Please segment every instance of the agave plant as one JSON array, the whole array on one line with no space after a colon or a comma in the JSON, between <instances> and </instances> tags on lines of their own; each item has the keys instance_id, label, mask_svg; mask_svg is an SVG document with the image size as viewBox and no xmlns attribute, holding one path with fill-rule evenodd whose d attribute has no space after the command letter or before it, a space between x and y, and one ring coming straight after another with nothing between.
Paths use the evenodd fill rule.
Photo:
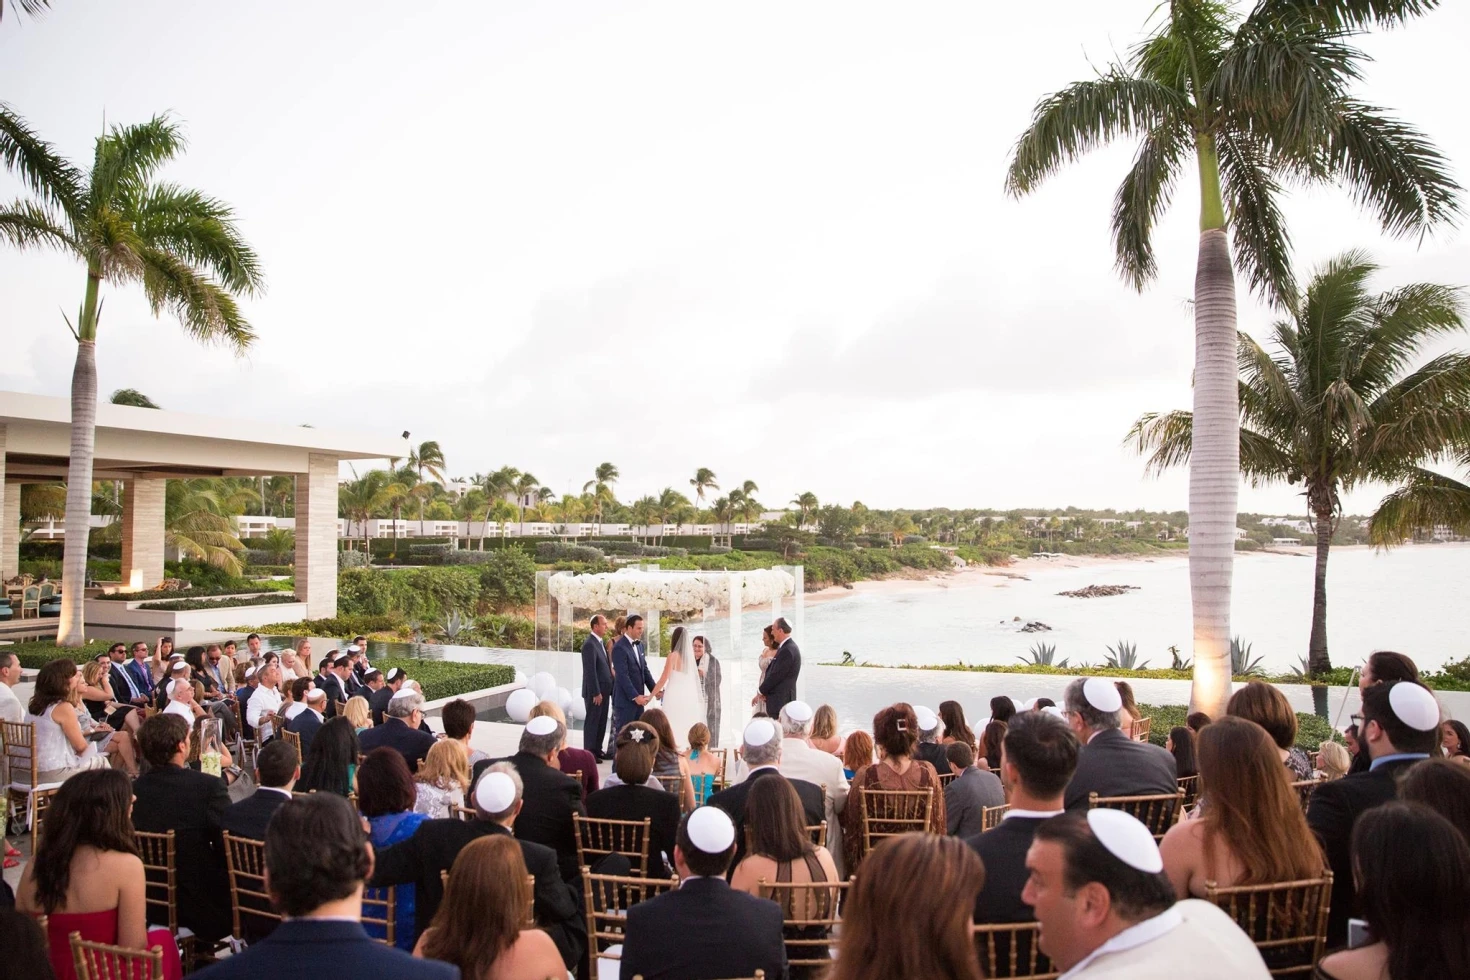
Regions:
<instances>
[{"instance_id":1,"label":"agave plant","mask_svg":"<svg viewBox=\"0 0 1470 980\"><path fill-rule=\"evenodd\" d=\"M1262 658L1251 659L1252 644L1243 642L1241 637L1237 636L1231 639L1230 650L1232 674L1236 676L1264 676L1265 672L1262 665Z\"/></svg>"},{"instance_id":2,"label":"agave plant","mask_svg":"<svg viewBox=\"0 0 1470 980\"><path fill-rule=\"evenodd\" d=\"M1310 678L1310 660L1309 656L1303 656L1298 658L1298 663L1290 668L1291 675L1305 679Z\"/></svg>"},{"instance_id":3,"label":"agave plant","mask_svg":"<svg viewBox=\"0 0 1470 980\"><path fill-rule=\"evenodd\" d=\"M1112 646L1107 647L1109 653L1105 660L1105 666L1129 670L1141 670L1147 668L1148 660L1138 664L1137 655L1137 644L1119 640L1116 648Z\"/></svg>"},{"instance_id":4,"label":"agave plant","mask_svg":"<svg viewBox=\"0 0 1470 980\"><path fill-rule=\"evenodd\" d=\"M1063 668L1068 668L1068 658L1064 658L1059 662L1055 660L1056 648L1055 644L1037 643L1031 647L1027 656L1018 656L1018 660L1025 664L1033 666L1043 666Z\"/></svg>"},{"instance_id":5,"label":"agave plant","mask_svg":"<svg viewBox=\"0 0 1470 980\"><path fill-rule=\"evenodd\" d=\"M468 640L475 629L475 622L472 617L464 616L457 610L453 610L447 617L444 625L436 630L436 639L444 643L453 644L459 643L463 640Z\"/></svg>"}]
</instances>

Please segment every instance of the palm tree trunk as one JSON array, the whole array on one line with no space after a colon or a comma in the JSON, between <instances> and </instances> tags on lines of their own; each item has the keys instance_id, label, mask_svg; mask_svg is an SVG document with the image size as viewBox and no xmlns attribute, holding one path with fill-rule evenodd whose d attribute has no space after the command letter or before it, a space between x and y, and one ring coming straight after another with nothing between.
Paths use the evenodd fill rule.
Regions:
<instances>
[{"instance_id":1,"label":"palm tree trunk","mask_svg":"<svg viewBox=\"0 0 1470 980\"><path fill-rule=\"evenodd\" d=\"M97 392L97 382L94 339L81 339L78 344L71 389L71 437L67 489L61 611L56 643L59 647L76 648L85 645L84 598L89 538ZM93 327L98 281L90 276L82 318L83 337L96 332Z\"/></svg>"},{"instance_id":2,"label":"palm tree trunk","mask_svg":"<svg viewBox=\"0 0 1470 980\"><path fill-rule=\"evenodd\" d=\"M1308 672L1313 675L1331 670L1327 638L1327 594L1326 581L1329 555L1333 530L1333 514L1319 512L1314 515L1315 532L1317 537L1312 622L1309 644L1308 663Z\"/></svg>"}]
</instances>

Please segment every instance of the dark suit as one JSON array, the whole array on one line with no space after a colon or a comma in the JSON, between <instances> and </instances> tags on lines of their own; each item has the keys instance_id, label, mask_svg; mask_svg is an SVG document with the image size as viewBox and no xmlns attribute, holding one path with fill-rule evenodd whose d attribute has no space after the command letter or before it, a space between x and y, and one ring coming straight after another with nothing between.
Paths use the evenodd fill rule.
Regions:
<instances>
[{"instance_id":1,"label":"dark suit","mask_svg":"<svg viewBox=\"0 0 1470 980\"><path fill-rule=\"evenodd\" d=\"M583 748L591 752L600 760L604 757L607 723L611 706L611 697L613 690L613 680L608 652L602 639L593 634L588 636L581 649L583 673L582 695L586 709L586 718L584 722ZM594 697L599 697L601 703L594 703Z\"/></svg>"},{"instance_id":2,"label":"dark suit","mask_svg":"<svg viewBox=\"0 0 1470 980\"><path fill-rule=\"evenodd\" d=\"M360 752L365 755L371 750L381 747L395 748L403 756L411 773L417 773L419 764L436 741L433 735L410 727L401 718L387 717L383 724L365 730L358 736Z\"/></svg>"},{"instance_id":3,"label":"dark suit","mask_svg":"<svg viewBox=\"0 0 1470 980\"><path fill-rule=\"evenodd\" d=\"M232 835L257 840L264 840L269 820L279 806L291 798L290 792L280 789L261 787L249 796L228 806L221 817L221 828Z\"/></svg>"},{"instance_id":4,"label":"dark suit","mask_svg":"<svg viewBox=\"0 0 1470 980\"><path fill-rule=\"evenodd\" d=\"M371 716L375 727L383 724L388 705L395 691L391 686L385 684L383 687L372 693L369 699Z\"/></svg>"},{"instance_id":5,"label":"dark suit","mask_svg":"<svg viewBox=\"0 0 1470 980\"><path fill-rule=\"evenodd\" d=\"M509 829L483 820L436 819L423 822L408 840L377 851L374 874L370 884L375 887L411 883L415 885L415 938L429 926L443 899L441 871L449 871L462 848L480 837L493 834L511 835ZM575 967L586 949L586 925L579 893L563 882L555 853L549 848L525 840L519 842L527 869L535 878L534 911L537 924L552 937L569 969Z\"/></svg>"},{"instance_id":6,"label":"dark suit","mask_svg":"<svg viewBox=\"0 0 1470 980\"><path fill-rule=\"evenodd\" d=\"M745 835L744 830L746 803L752 784L758 779L775 777L784 778L774 767L754 769L743 781L711 795L706 804L720 807L730 816L735 826L737 848L730 867L731 874L745 855ZM787 779L795 789L802 803L806 825L817 825L825 819L825 798L820 786L804 780Z\"/></svg>"},{"instance_id":7,"label":"dark suit","mask_svg":"<svg viewBox=\"0 0 1470 980\"><path fill-rule=\"evenodd\" d=\"M696 877L686 880L681 888L630 906L619 975L623 977L643 976L644 980L705 980L733 976L752 976L761 969L770 980L786 977L787 965L781 908L774 902L731 889L721 878Z\"/></svg>"},{"instance_id":8,"label":"dark suit","mask_svg":"<svg viewBox=\"0 0 1470 980\"><path fill-rule=\"evenodd\" d=\"M333 673L316 678L316 686L327 693L327 699L325 707L325 717L330 718L335 716L337 703L347 701L347 695L341 679Z\"/></svg>"},{"instance_id":9,"label":"dark suit","mask_svg":"<svg viewBox=\"0 0 1470 980\"><path fill-rule=\"evenodd\" d=\"M615 642L612 652L612 667L615 674L613 698L613 728L615 734L624 725L641 717L643 706L634 699L652 691L656 683L647 664L641 645L635 643L626 636L622 636Z\"/></svg>"},{"instance_id":10,"label":"dark suit","mask_svg":"<svg viewBox=\"0 0 1470 980\"><path fill-rule=\"evenodd\" d=\"M928 762L935 768L936 774L947 774L952 772L944 746L935 742L925 742L921 741L915 747L914 758L919 760Z\"/></svg>"},{"instance_id":11,"label":"dark suit","mask_svg":"<svg viewBox=\"0 0 1470 980\"><path fill-rule=\"evenodd\" d=\"M362 978L391 977L397 980L458 980L461 971L455 966L435 960L415 959L407 953L370 939L359 922L296 920L282 922L269 937L194 974L197 980L255 980L264 976L276 980L319 980L327 976Z\"/></svg>"},{"instance_id":12,"label":"dark suit","mask_svg":"<svg viewBox=\"0 0 1470 980\"><path fill-rule=\"evenodd\" d=\"M781 645L767 668L764 679L760 684L759 691L766 699L766 714L776 719L785 705L797 698L796 686L801 666L801 657L799 649L793 638L788 637Z\"/></svg>"},{"instance_id":13,"label":"dark suit","mask_svg":"<svg viewBox=\"0 0 1470 980\"><path fill-rule=\"evenodd\" d=\"M1065 808L1070 811L1084 811L1088 809L1090 791L1102 796L1152 795L1177 792L1176 763L1173 755L1160 746L1134 741L1118 729L1108 729L1096 733L1080 750L1076 770L1065 794Z\"/></svg>"},{"instance_id":14,"label":"dark suit","mask_svg":"<svg viewBox=\"0 0 1470 980\"><path fill-rule=\"evenodd\" d=\"M151 697L154 687L150 665L146 660L141 662L131 658L123 667L128 674L134 688L140 695Z\"/></svg>"},{"instance_id":15,"label":"dark suit","mask_svg":"<svg viewBox=\"0 0 1470 980\"><path fill-rule=\"evenodd\" d=\"M948 833L953 836L968 838L983 832L983 809L1005 804L1005 792L999 778L992 773L971 766L958 775L945 786L943 791Z\"/></svg>"},{"instance_id":16,"label":"dark suit","mask_svg":"<svg viewBox=\"0 0 1470 980\"><path fill-rule=\"evenodd\" d=\"M573 814L586 815L582 800L582 786L578 781L547 765L545 761L527 753L519 752L507 760L483 760L474 767L472 785L494 761L510 761L515 767L524 787L522 809L515 822L514 831L518 839L540 844L556 851L562 876L567 882L580 882Z\"/></svg>"},{"instance_id":17,"label":"dark suit","mask_svg":"<svg viewBox=\"0 0 1470 980\"><path fill-rule=\"evenodd\" d=\"M173 829L175 838L178 923L209 942L231 933L232 924L221 828L223 815L230 803L227 787L221 778L169 764L151 769L134 781L133 825L139 831L163 833Z\"/></svg>"},{"instance_id":18,"label":"dark suit","mask_svg":"<svg viewBox=\"0 0 1470 980\"><path fill-rule=\"evenodd\" d=\"M974 921L980 924L1034 921L1033 909L1021 900L1021 894L1029 875L1024 863L1036 829L1045 819L1016 816L1004 818L998 826L981 834L966 838L966 842L981 857L985 870L985 883L976 900Z\"/></svg>"},{"instance_id":19,"label":"dark suit","mask_svg":"<svg viewBox=\"0 0 1470 980\"><path fill-rule=\"evenodd\" d=\"M1327 936L1327 949L1346 944L1347 921L1354 913L1355 895L1350 847L1351 834L1357 818L1365 811L1397 797L1399 779L1418 759L1388 761L1368 772L1347 775L1340 779L1322 784L1311 794L1307 815L1308 824L1321 842L1325 856L1334 876Z\"/></svg>"},{"instance_id":20,"label":"dark suit","mask_svg":"<svg viewBox=\"0 0 1470 980\"><path fill-rule=\"evenodd\" d=\"M324 723L323 718L314 710L309 707L299 713L285 725L286 729L300 736L301 742L300 751L303 762L309 752L313 739Z\"/></svg>"},{"instance_id":21,"label":"dark suit","mask_svg":"<svg viewBox=\"0 0 1470 980\"><path fill-rule=\"evenodd\" d=\"M649 855L649 877L671 877L670 866L666 862L672 862L675 842L681 815L678 797L670 792L641 785L635 786L620 784L591 793L586 800L587 815L592 818L637 821L651 817Z\"/></svg>"},{"instance_id":22,"label":"dark suit","mask_svg":"<svg viewBox=\"0 0 1470 980\"><path fill-rule=\"evenodd\" d=\"M236 690L236 696L243 738L253 739L257 736L255 730L247 721L247 707L251 696L257 688L248 684Z\"/></svg>"}]
</instances>

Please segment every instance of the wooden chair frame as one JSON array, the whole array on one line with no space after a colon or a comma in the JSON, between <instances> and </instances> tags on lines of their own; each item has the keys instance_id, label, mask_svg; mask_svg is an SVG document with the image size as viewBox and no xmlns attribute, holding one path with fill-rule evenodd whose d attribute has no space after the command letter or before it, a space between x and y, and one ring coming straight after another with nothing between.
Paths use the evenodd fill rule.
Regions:
<instances>
[{"instance_id":1,"label":"wooden chair frame","mask_svg":"<svg viewBox=\"0 0 1470 980\"><path fill-rule=\"evenodd\" d=\"M360 919L364 926L372 925L383 926L385 933L384 938L372 937L377 941L390 948L395 946L397 937L396 922L397 909L396 900L396 886L385 886L365 889L362 903L363 909ZM375 893L382 893L383 897L368 897Z\"/></svg>"},{"instance_id":2,"label":"wooden chair frame","mask_svg":"<svg viewBox=\"0 0 1470 980\"><path fill-rule=\"evenodd\" d=\"M59 789L45 789L33 792L32 823L31 829L32 837L31 843L33 855L39 851L42 831L44 824L45 815Z\"/></svg>"},{"instance_id":3,"label":"wooden chair frame","mask_svg":"<svg viewBox=\"0 0 1470 980\"><path fill-rule=\"evenodd\" d=\"M226 830L223 835L229 884L232 916L232 934L238 939L244 940L243 921L244 917L280 921L283 917L271 909L271 900L265 889L264 875L265 863L263 842L230 834ZM242 907L242 897L258 901L264 908Z\"/></svg>"},{"instance_id":4,"label":"wooden chair frame","mask_svg":"<svg viewBox=\"0 0 1470 980\"><path fill-rule=\"evenodd\" d=\"M300 758L302 754L302 746L300 734L290 730L283 725L279 733L285 740L289 744L293 745L296 749Z\"/></svg>"},{"instance_id":5,"label":"wooden chair frame","mask_svg":"<svg viewBox=\"0 0 1470 980\"><path fill-rule=\"evenodd\" d=\"M1265 957L1272 977L1309 976L1324 953L1333 879L1332 871L1324 871L1322 877L1265 885L1222 888L1207 880L1205 899L1217 905L1242 928ZM1296 946L1303 954L1303 962L1271 968L1269 955L1274 949L1289 953Z\"/></svg>"},{"instance_id":6,"label":"wooden chair frame","mask_svg":"<svg viewBox=\"0 0 1470 980\"><path fill-rule=\"evenodd\" d=\"M818 824L812 825L805 825L805 829L814 844L819 847L826 847L827 841L828 821L824 820ZM747 854L753 851L753 832L751 827L748 823L745 828L745 850Z\"/></svg>"},{"instance_id":7,"label":"wooden chair frame","mask_svg":"<svg viewBox=\"0 0 1470 980\"><path fill-rule=\"evenodd\" d=\"M634 877L645 878L650 875L651 817L637 821L591 818L574 813L574 825L576 837L578 866L591 867L601 858L614 853L622 854L630 860Z\"/></svg>"},{"instance_id":8,"label":"wooden chair frame","mask_svg":"<svg viewBox=\"0 0 1470 980\"><path fill-rule=\"evenodd\" d=\"M1052 964L1039 947L1039 922L972 925L972 931L984 976L990 978L1010 978L1014 980L1052 980L1060 976L1060 971L1052 969ZM1028 953L1024 960L1019 957L1022 936L1029 936ZM1009 943L997 942L1003 937L1009 937ZM1001 952L1003 947L1007 950L1003 959Z\"/></svg>"},{"instance_id":9,"label":"wooden chair frame","mask_svg":"<svg viewBox=\"0 0 1470 980\"><path fill-rule=\"evenodd\" d=\"M83 940L79 932L71 932L69 938L74 967L78 980L163 980L163 951L161 946L153 946L145 951Z\"/></svg>"},{"instance_id":10,"label":"wooden chair frame","mask_svg":"<svg viewBox=\"0 0 1470 980\"><path fill-rule=\"evenodd\" d=\"M1309 806L1311 797L1317 788L1324 784L1327 780L1315 779L1292 781L1291 786L1296 793L1301 807L1305 814Z\"/></svg>"},{"instance_id":11,"label":"wooden chair frame","mask_svg":"<svg viewBox=\"0 0 1470 980\"><path fill-rule=\"evenodd\" d=\"M951 783L956 778L958 774L952 771L945 773L938 773L939 786L941 791Z\"/></svg>"},{"instance_id":12,"label":"wooden chair frame","mask_svg":"<svg viewBox=\"0 0 1470 980\"><path fill-rule=\"evenodd\" d=\"M883 839L909 832L929 832L936 787L916 790L897 790L863 789L862 798L860 855L865 856Z\"/></svg>"},{"instance_id":13,"label":"wooden chair frame","mask_svg":"<svg viewBox=\"0 0 1470 980\"><path fill-rule=\"evenodd\" d=\"M1200 778L1197 774L1190 776L1177 777L1177 785L1184 794L1181 803L1183 811L1188 814L1197 803L1200 789Z\"/></svg>"},{"instance_id":14,"label":"wooden chair frame","mask_svg":"<svg viewBox=\"0 0 1470 980\"><path fill-rule=\"evenodd\" d=\"M165 926L178 943L184 973L192 972L196 965L197 948L194 935L180 936L178 918L175 832L171 830L164 832L135 831L134 836L145 871L145 899L146 921Z\"/></svg>"},{"instance_id":15,"label":"wooden chair frame","mask_svg":"<svg viewBox=\"0 0 1470 980\"><path fill-rule=\"evenodd\" d=\"M1150 740L1151 730L1151 717L1143 717L1132 723L1130 727L1130 737L1132 740L1146 743Z\"/></svg>"},{"instance_id":16,"label":"wooden chair frame","mask_svg":"<svg viewBox=\"0 0 1470 980\"><path fill-rule=\"evenodd\" d=\"M602 947L623 943L627 909L631 906L677 888L679 883L676 879L657 879L594 874L586 865L581 869L590 961L595 974L598 959L620 959L620 954L610 954ZM610 896L614 900L612 905L604 904Z\"/></svg>"},{"instance_id":17,"label":"wooden chair frame","mask_svg":"<svg viewBox=\"0 0 1470 980\"><path fill-rule=\"evenodd\" d=\"M829 967L833 961L831 949L834 944L833 932L841 920L839 911L844 899L843 892L851 886L851 881L800 883L771 883L762 878L758 882L759 896L775 901L782 909L786 937L785 941L788 963L793 967ZM803 937L799 933L817 929L825 930L821 937Z\"/></svg>"},{"instance_id":18,"label":"wooden chair frame","mask_svg":"<svg viewBox=\"0 0 1470 980\"><path fill-rule=\"evenodd\" d=\"M1140 795L1105 797L1093 792L1089 794L1089 808L1105 808L1122 810L1140 820L1150 831L1156 840L1160 840L1177 821L1181 813L1184 791L1178 790L1171 794Z\"/></svg>"},{"instance_id":19,"label":"wooden chair frame","mask_svg":"<svg viewBox=\"0 0 1470 980\"><path fill-rule=\"evenodd\" d=\"M999 826L1005 815L1011 809L1009 804L998 805L982 808L982 831L986 831Z\"/></svg>"},{"instance_id":20,"label":"wooden chair frame","mask_svg":"<svg viewBox=\"0 0 1470 980\"><path fill-rule=\"evenodd\" d=\"M6 814L24 809L25 827L34 827L36 799L38 793L59 788L60 782L41 783L35 749L35 724L30 722L0 722L0 742L3 746L8 781L5 786ZM16 808L17 799L22 801L22 807ZM28 778L22 779L21 774L28 774Z\"/></svg>"}]
</instances>

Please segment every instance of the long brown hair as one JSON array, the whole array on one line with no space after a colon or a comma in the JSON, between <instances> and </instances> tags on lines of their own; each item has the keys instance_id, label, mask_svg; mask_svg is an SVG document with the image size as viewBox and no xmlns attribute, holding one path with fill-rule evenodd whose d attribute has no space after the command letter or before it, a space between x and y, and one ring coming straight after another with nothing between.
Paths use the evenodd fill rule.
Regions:
<instances>
[{"instance_id":1,"label":"long brown hair","mask_svg":"<svg viewBox=\"0 0 1470 980\"><path fill-rule=\"evenodd\" d=\"M1001 762L1003 745L1008 726L1006 722L996 721L989 721L986 726L982 737L981 752L986 761L987 768L998 769Z\"/></svg>"},{"instance_id":2,"label":"long brown hair","mask_svg":"<svg viewBox=\"0 0 1470 980\"><path fill-rule=\"evenodd\" d=\"M519 842L508 834L484 835L464 847L454 861L442 901L423 940L423 956L457 965L465 978L488 977L498 958L514 945L524 924L530 895L526 880L528 874Z\"/></svg>"},{"instance_id":3,"label":"long brown hair","mask_svg":"<svg viewBox=\"0 0 1470 980\"><path fill-rule=\"evenodd\" d=\"M45 663L39 671L28 707L30 715L40 716L51 704L69 700L71 678L77 673L77 667L73 660L63 657Z\"/></svg>"},{"instance_id":4,"label":"long brown hair","mask_svg":"<svg viewBox=\"0 0 1470 980\"><path fill-rule=\"evenodd\" d=\"M898 977L945 978L949 980L980 980L982 975L971 933L974 902L986 879L983 865L973 849L956 837L911 833L886 839L866 857L848 894L837 961L827 980L887 980Z\"/></svg>"},{"instance_id":5,"label":"long brown hair","mask_svg":"<svg viewBox=\"0 0 1470 980\"><path fill-rule=\"evenodd\" d=\"M675 740L672 727L666 714L660 709L646 710L638 719L652 727L659 740L658 753L661 757L666 753L673 755L677 755L677 744Z\"/></svg>"},{"instance_id":6,"label":"long brown hair","mask_svg":"<svg viewBox=\"0 0 1470 980\"><path fill-rule=\"evenodd\" d=\"M85 845L100 851L113 851L137 855L130 814L132 790L129 778L119 770L104 769L79 772L65 781L57 791L47 812L45 833L33 861L37 903L49 914L63 909L71 878L71 865L77 850Z\"/></svg>"},{"instance_id":7,"label":"long brown hair","mask_svg":"<svg viewBox=\"0 0 1470 980\"><path fill-rule=\"evenodd\" d=\"M1325 864L1316 838L1308 827L1297 796L1271 736L1259 724L1234 716L1226 716L1201 730L1196 744L1202 794L1206 801L1203 818L1207 873L1214 876L1213 859L1215 843L1222 843L1245 868L1238 885L1255 885L1317 877Z\"/></svg>"},{"instance_id":8,"label":"long brown hair","mask_svg":"<svg viewBox=\"0 0 1470 980\"><path fill-rule=\"evenodd\" d=\"M800 799L795 789L787 779L772 779L753 780L746 802L746 826L750 833L750 853L758 854L779 862L790 862L814 851L814 845L806 831L805 818Z\"/></svg>"},{"instance_id":9,"label":"long brown hair","mask_svg":"<svg viewBox=\"0 0 1470 980\"><path fill-rule=\"evenodd\" d=\"M966 722L963 706L958 701L947 700L942 702L939 707L939 716L944 725L945 733L954 741L969 745L974 750L977 745L976 737Z\"/></svg>"}]
</instances>

